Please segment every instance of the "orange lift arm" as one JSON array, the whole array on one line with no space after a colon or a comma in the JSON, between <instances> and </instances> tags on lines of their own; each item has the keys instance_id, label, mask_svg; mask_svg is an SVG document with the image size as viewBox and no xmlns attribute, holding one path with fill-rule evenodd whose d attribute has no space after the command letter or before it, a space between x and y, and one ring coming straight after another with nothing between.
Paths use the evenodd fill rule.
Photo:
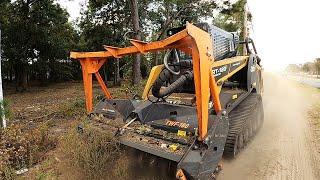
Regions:
<instances>
[{"instance_id":1,"label":"orange lift arm","mask_svg":"<svg viewBox=\"0 0 320 180\"><path fill-rule=\"evenodd\" d=\"M199 136L199 140L203 140L207 134L208 124L208 114L210 94L214 104L214 108L217 113L221 111L221 105L219 97L219 92L212 70L213 63L214 59L212 54L213 48L210 35L206 32L195 26L189 23L187 23L186 29L163 40L149 43L136 40L129 40L133 46L121 48L109 46L103 46L107 51L93 52L71 52L70 57L79 60L82 66L83 78L86 101L86 108L88 112L91 112L93 108L92 99L92 74L96 74L95 75L106 97L111 99L111 96L99 73L101 66L106 62L108 57L120 58L126 55L138 53L146 54L148 52L156 51L175 48L180 50L192 56L193 63L194 79L196 99L196 105L198 121Z\"/></svg>"}]
</instances>

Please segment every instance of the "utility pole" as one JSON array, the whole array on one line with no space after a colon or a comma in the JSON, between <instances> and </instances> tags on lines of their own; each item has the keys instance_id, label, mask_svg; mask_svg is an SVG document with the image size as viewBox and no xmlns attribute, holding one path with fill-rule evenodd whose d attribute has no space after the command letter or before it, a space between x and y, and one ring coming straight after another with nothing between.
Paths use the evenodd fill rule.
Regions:
<instances>
[{"instance_id":1,"label":"utility pole","mask_svg":"<svg viewBox=\"0 0 320 180\"><path fill-rule=\"evenodd\" d=\"M1 65L2 58L1 57L2 52L1 45L1 38L2 40L1 31L1 24L0 26L0 103L1 101L0 107L3 113L2 112L2 117L0 117L1 121L2 119L2 123L0 123L0 124L2 128L6 128L6 119L4 114L3 99L2 81Z\"/></svg>"},{"instance_id":2,"label":"utility pole","mask_svg":"<svg viewBox=\"0 0 320 180\"><path fill-rule=\"evenodd\" d=\"M244 0L244 8L243 6L244 11L243 14L244 12L243 16L244 20L243 21L243 38L246 42L248 36L248 32L247 19L248 15L247 6L247 0ZM246 55L247 53L246 46L243 46L243 55Z\"/></svg>"}]
</instances>

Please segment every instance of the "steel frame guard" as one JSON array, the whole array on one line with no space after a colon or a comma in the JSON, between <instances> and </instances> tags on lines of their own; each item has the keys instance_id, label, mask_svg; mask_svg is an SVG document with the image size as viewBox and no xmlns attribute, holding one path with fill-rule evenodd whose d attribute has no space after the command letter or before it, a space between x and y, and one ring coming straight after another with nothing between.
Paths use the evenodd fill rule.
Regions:
<instances>
[{"instance_id":1,"label":"steel frame guard","mask_svg":"<svg viewBox=\"0 0 320 180\"><path fill-rule=\"evenodd\" d=\"M99 70L106 61L108 57L120 58L125 55L139 53L145 54L148 52L156 51L174 48L178 49L192 56L193 63L194 79L196 99L196 105L198 121L198 127L199 133L198 138L201 142L206 137L208 129L209 107L209 101L211 96L215 111L218 114L221 110L221 105L219 95L219 91L212 70L214 60L212 52L213 52L212 41L210 35L206 32L195 26L187 22L186 29L163 40L149 43L131 39L130 41L133 46L123 48L119 48L110 46L103 46L107 51L93 52L71 52L70 57L80 61L82 68L83 79L86 102L86 106L87 112L91 112L93 108L92 97L93 99L92 90L92 74L94 74L105 95L108 100L112 98L105 83L99 74Z\"/></svg>"}]
</instances>

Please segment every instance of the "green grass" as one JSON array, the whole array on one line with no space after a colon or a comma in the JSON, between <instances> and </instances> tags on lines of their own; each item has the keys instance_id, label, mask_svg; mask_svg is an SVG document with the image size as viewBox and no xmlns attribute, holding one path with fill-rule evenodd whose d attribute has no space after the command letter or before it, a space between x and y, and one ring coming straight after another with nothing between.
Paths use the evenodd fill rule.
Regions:
<instances>
[{"instance_id":1,"label":"green grass","mask_svg":"<svg viewBox=\"0 0 320 180\"><path fill-rule=\"evenodd\" d=\"M64 117L71 118L80 117L86 114L85 101L83 98L76 98L76 99L70 102L60 105L59 109L59 113Z\"/></svg>"}]
</instances>

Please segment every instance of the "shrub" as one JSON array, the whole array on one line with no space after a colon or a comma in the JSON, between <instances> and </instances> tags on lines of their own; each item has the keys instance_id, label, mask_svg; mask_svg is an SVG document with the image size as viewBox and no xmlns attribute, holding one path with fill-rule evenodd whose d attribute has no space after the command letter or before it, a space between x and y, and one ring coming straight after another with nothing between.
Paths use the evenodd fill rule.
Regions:
<instances>
[{"instance_id":1,"label":"shrub","mask_svg":"<svg viewBox=\"0 0 320 180\"><path fill-rule=\"evenodd\" d=\"M15 125L13 124L4 130L0 130L0 179L5 177L9 175L12 170L16 170L24 168L28 168L44 159L46 152L52 149L56 146L57 139L50 135L48 128L45 124L40 125L37 127L32 129L28 129L20 124Z\"/></svg>"},{"instance_id":2,"label":"shrub","mask_svg":"<svg viewBox=\"0 0 320 180\"><path fill-rule=\"evenodd\" d=\"M320 103L316 103L318 104L314 104L311 108L308 113L309 116L313 121L316 125L318 125L319 128L320 126Z\"/></svg>"},{"instance_id":3,"label":"shrub","mask_svg":"<svg viewBox=\"0 0 320 180\"><path fill-rule=\"evenodd\" d=\"M0 164L0 170L1 174L0 175L0 179L8 180L12 180L17 178L17 176L15 170L11 167L7 165L9 164Z\"/></svg>"},{"instance_id":4,"label":"shrub","mask_svg":"<svg viewBox=\"0 0 320 180\"><path fill-rule=\"evenodd\" d=\"M83 132L80 133L75 130L75 128L71 129L67 135L63 139L63 143L62 147L63 151L66 156L69 166L71 166L77 171L86 179L106 179L110 179L114 178L119 179L124 179L128 176L127 169L127 163L126 158L122 158L122 153L123 153L120 149L120 145L117 141L111 134L95 131L95 129L90 127L86 125Z\"/></svg>"}]
</instances>

